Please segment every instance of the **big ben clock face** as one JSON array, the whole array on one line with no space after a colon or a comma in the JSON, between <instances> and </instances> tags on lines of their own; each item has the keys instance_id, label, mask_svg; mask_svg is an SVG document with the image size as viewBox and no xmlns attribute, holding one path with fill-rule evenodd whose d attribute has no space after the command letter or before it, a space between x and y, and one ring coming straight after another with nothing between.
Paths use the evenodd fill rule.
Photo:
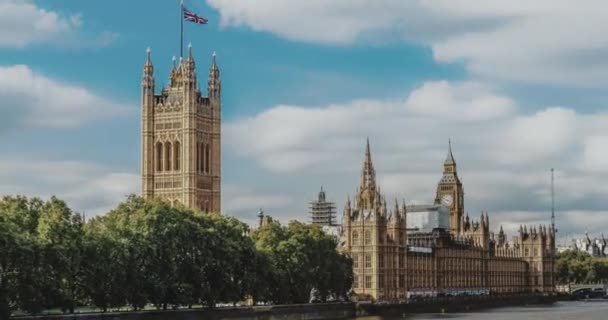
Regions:
<instances>
[{"instance_id":1,"label":"big ben clock face","mask_svg":"<svg viewBox=\"0 0 608 320\"><path fill-rule=\"evenodd\" d=\"M445 195L441 198L441 202L444 206L451 207L453 202L453 199L451 195Z\"/></svg>"}]
</instances>

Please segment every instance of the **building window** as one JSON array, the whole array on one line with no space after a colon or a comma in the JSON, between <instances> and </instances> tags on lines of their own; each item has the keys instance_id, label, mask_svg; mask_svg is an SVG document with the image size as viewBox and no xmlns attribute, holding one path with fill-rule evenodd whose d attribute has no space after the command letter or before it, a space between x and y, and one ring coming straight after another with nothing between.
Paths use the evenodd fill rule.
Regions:
<instances>
[{"instance_id":1,"label":"building window","mask_svg":"<svg viewBox=\"0 0 608 320\"><path fill-rule=\"evenodd\" d=\"M170 142L166 142L165 145L165 169L166 171L170 171L171 169L171 144Z\"/></svg>"},{"instance_id":2,"label":"building window","mask_svg":"<svg viewBox=\"0 0 608 320\"><path fill-rule=\"evenodd\" d=\"M525 251L524 256L529 256L529 248L525 248Z\"/></svg>"},{"instance_id":3,"label":"building window","mask_svg":"<svg viewBox=\"0 0 608 320\"><path fill-rule=\"evenodd\" d=\"M378 282L378 286L380 289L384 288L384 281L385 279L383 275L380 275L378 279L379 283Z\"/></svg>"},{"instance_id":4,"label":"building window","mask_svg":"<svg viewBox=\"0 0 608 320\"><path fill-rule=\"evenodd\" d=\"M359 235L357 231L353 231L352 234L352 241L353 245L358 245L359 243Z\"/></svg>"},{"instance_id":5,"label":"building window","mask_svg":"<svg viewBox=\"0 0 608 320\"><path fill-rule=\"evenodd\" d=\"M353 260L353 268L359 268L359 255L357 254L353 254L352 258Z\"/></svg>"},{"instance_id":6,"label":"building window","mask_svg":"<svg viewBox=\"0 0 608 320\"><path fill-rule=\"evenodd\" d=\"M196 146L196 158L197 172L202 172L202 145L201 143L197 143Z\"/></svg>"},{"instance_id":7,"label":"building window","mask_svg":"<svg viewBox=\"0 0 608 320\"><path fill-rule=\"evenodd\" d=\"M399 275L399 288L405 288L405 276L403 275Z\"/></svg>"},{"instance_id":8,"label":"building window","mask_svg":"<svg viewBox=\"0 0 608 320\"><path fill-rule=\"evenodd\" d=\"M179 140L174 143L174 170L180 170L181 160L181 148Z\"/></svg>"},{"instance_id":9,"label":"building window","mask_svg":"<svg viewBox=\"0 0 608 320\"><path fill-rule=\"evenodd\" d=\"M536 248L534 248L534 256L538 256L538 249Z\"/></svg>"},{"instance_id":10,"label":"building window","mask_svg":"<svg viewBox=\"0 0 608 320\"><path fill-rule=\"evenodd\" d=\"M385 264L384 260L384 256L383 254L379 254L379 258L378 256L379 262L379 266L380 268L384 268Z\"/></svg>"},{"instance_id":11,"label":"building window","mask_svg":"<svg viewBox=\"0 0 608 320\"><path fill-rule=\"evenodd\" d=\"M205 149L205 171L208 175L210 172L210 145L208 144L206 144Z\"/></svg>"},{"instance_id":12,"label":"building window","mask_svg":"<svg viewBox=\"0 0 608 320\"><path fill-rule=\"evenodd\" d=\"M368 230L367 229L364 233L364 244L367 245L371 244L371 232Z\"/></svg>"},{"instance_id":13,"label":"building window","mask_svg":"<svg viewBox=\"0 0 608 320\"><path fill-rule=\"evenodd\" d=\"M160 172L161 170L162 172L162 144L161 142L157 142L156 147L156 158L155 156L156 162L156 170Z\"/></svg>"},{"instance_id":14,"label":"building window","mask_svg":"<svg viewBox=\"0 0 608 320\"><path fill-rule=\"evenodd\" d=\"M353 278L353 288L358 288L359 286L359 276L356 276L356 274Z\"/></svg>"},{"instance_id":15,"label":"building window","mask_svg":"<svg viewBox=\"0 0 608 320\"><path fill-rule=\"evenodd\" d=\"M372 287L372 277L370 276L365 276L365 288L369 288L368 289Z\"/></svg>"},{"instance_id":16,"label":"building window","mask_svg":"<svg viewBox=\"0 0 608 320\"><path fill-rule=\"evenodd\" d=\"M365 257L365 268L371 268L372 266L372 259L371 254L366 254Z\"/></svg>"}]
</instances>

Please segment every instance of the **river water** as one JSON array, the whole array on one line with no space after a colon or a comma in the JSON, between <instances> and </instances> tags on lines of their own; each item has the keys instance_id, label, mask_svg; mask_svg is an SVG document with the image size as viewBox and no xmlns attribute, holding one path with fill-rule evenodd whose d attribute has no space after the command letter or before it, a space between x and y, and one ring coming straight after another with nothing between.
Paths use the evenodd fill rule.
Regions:
<instances>
[{"instance_id":1,"label":"river water","mask_svg":"<svg viewBox=\"0 0 608 320\"><path fill-rule=\"evenodd\" d=\"M401 317L363 317L355 318L358 320L382 320L413 319L417 320L426 319L456 319L485 320L527 320L531 319L536 320L556 320L569 319L582 320L597 319L599 320L608 319L608 301L604 302L559 302L551 306L538 306L516 307L501 308L467 313L439 314L422 314L409 316L405 318Z\"/></svg>"}]
</instances>

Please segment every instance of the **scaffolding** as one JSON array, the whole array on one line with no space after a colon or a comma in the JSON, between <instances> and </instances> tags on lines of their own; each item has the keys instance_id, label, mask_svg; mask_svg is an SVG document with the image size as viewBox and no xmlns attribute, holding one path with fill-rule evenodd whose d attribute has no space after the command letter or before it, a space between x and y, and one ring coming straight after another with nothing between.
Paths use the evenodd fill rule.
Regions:
<instances>
[{"instance_id":1,"label":"scaffolding","mask_svg":"<svg viewBox=\"0 0 608 320\"><path fill-rule=\"evenodd\" d=\"M337 226L336 217L336 205L332 202L327 202L325 192L321 186L321 191L319 192L317 201L310 202L310 211L311 223L314 224L326 226Z\"/></svg>"}]
</instances>

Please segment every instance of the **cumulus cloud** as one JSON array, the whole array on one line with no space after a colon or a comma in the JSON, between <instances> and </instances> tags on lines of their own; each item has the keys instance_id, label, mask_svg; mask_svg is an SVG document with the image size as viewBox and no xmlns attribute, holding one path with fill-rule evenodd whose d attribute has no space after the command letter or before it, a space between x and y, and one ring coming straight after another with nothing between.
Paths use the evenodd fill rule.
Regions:
<instances>
[{"instance_id":1,"label":"cumulus cloud","mask_svg":"<svg viewBox=\"0 0 608 320\"><path fill-rule=\"evenodd\" d=\"M9 48L22 48L32 44L65 42L71 37L75 37L80 30L83 23L81 14L77 14L63 15L57 11L47 10L38 6L37 4L29 0L0 0L0 48L4 47ZM112 42L116 37L115 33L105 32L100 37L98 42L93 45L104 46ZM71 41L74 43L87 44L86 42L78 41Z\"/></svg>"},{"instance_id":2,"label":"cumulus cloud","mask_svg":"<svg viewBox=\"0 0 608 320\"><path fill-rule=\"evenodd\" d=\"M134 193L138 194L140 189L140 178L139 174L89 162L61 160L41 160L41 157L9 155L2 155L0 159L0 195L17 195L36 196L46 198L54 195L67 202L70 207L80 212L85 212L88 216L104 214L113 208L129 194Z\"/></svg>"},{"instance_id":3,"label":"cumulus cloud","mask_svg":"<svg viewBox=\"0 0 608 320\"><path fill-rule=\"evenodd\" d=\"M261 0L253 2L246 0L208 0L209 4L220 11L223 26L248 26L254 30L268 32L292 40L333 45L349 45L355 43L375 43L391 41L406 41L431 47L436 61L448 63L463 62L471 73L487 77L525 82L560 84L574 84L582 86L602 86L608 83L608 64L604 58L608 50L608 40L603 31L607 26L608 3L600 0L585 0L574 3L568 0L515 1L511 0L488 1L480 0L340 0L328 1L320 0L298 1Z\"/></svg>"},{"instance_id":4,"label":"cumulus cloud","mask_svg":"<svg viewBox=\"0 0 608 320\"><path fill-rule=\"evenodd\" d=\"M548 222L550 203L550 167L556 167L558 210L565 212L601 212L604 208L603 200L608 188L602 181L608 178L605 157L608 116L603 113L579 113L567 107L540 107L538 112L530 114L519 108L512 99L492 88L469 82L457 83L437 81L426 83L415 89L406 97L392 101L362 100L316 107L294 106L277 106L252 117L235 120L226 124L225 131L228 151L244 159L252 159L270 175L278 176L294 189L288 191L295 201L291 204L283 204L284 209L304 215L306 211L302 194L310 194L310 186L332 182L332 188L327 188L328 195L337 194L342 200L342 194L354 192L358 180L366 135L371 139L373 156L380 184L389 199L397 198L422 203L433 202L436 184L440 178L450 136L464 186L466 208L476 217L481 210L497 213L492 220L497 224L507 224ZM576 232L580 225L567 223L564 232ZM512 212L533 212L532 216L520 219ZM572 215L565 215L564 220L574 219Z\"/></svg>"},{"instance_id":5,"label":"cumulus cloud","mask_svg":"<svg viewBox=\"0 0 608 320\"><path fill-rule=\"evenodd\" d=\"M5 67L0 66L0 110L7 121L6 125L22 125L35 127L58 128L76 127L85 122L112 117L126 113L129 109L127 105L108 100L96 95L86 88L81 86L68 84L37 73L24 64Z\"/></svg>"}]
</instances>

